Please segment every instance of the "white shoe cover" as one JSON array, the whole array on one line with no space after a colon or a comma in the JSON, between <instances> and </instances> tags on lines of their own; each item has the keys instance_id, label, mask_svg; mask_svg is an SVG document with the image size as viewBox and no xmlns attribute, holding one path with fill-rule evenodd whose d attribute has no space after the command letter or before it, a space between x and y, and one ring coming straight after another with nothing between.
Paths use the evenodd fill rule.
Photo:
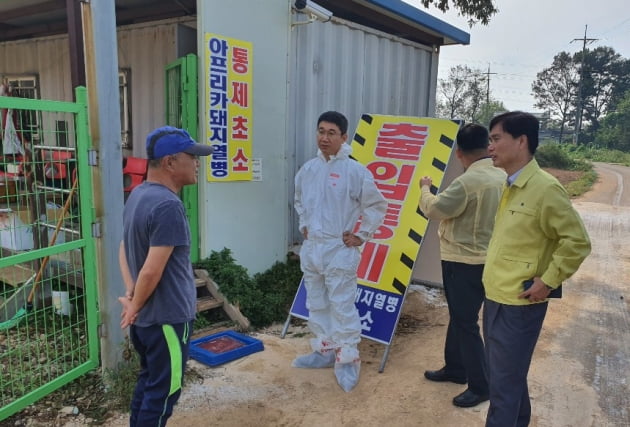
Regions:
<instances>
[{"instance_id":1,"label":"white shoe cover","mask_svg":"<svg viewBox=\"0 0 630 427\"><path fill-rule=\"evenodd\" d=\"M334 366L334 372L338 383L344 391L349 392L357 385L359 380L360 368L361 363L360 360L348 363L336 363Z\"/></svg>"},{"instance_id":2,"label":"white shoe cover","mask_svg":"<svg viewBox=\"0 0 630 427\"><path fill-rule=\"evenodd\" d=\"M305 355L300 356L294 359L292 363L292 367L303 368L310 368L314 369L323 368L329 368L334 366L335 360L335 355L334 351L328 351L324 354L319 352L315 352Z\"/></svg>"}]
</instances>

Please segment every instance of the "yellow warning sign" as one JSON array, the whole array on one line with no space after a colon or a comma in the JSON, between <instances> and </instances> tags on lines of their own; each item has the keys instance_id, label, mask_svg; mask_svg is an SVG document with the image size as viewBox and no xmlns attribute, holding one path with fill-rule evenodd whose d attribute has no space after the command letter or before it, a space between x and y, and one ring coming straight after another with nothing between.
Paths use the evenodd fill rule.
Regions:
<instances>
[{"instance_id":1,"label":"yellow warning sign","mask_svg":"<svg viewBox=\"0 0 630 427\"><path fill-rule=\"evenodd\" d=\"M379 189L388 201L388 207L384 223L375 234L373 239L365 244L358 272L358 285L375 288L388 293L403 295L411 278L413 268L428 222L418 209L420 194L419 182L422 176L431 176L434 187L439 188L453 147L459 124L449 120L426 118L364 114L361 119L352 142L353 157L371 171Z\"/></svg>"},{"instance_id":2,"label":"yellow warning sign","mask_svg":"<svg viewBox=\"0 0 630 427\"><path fill-rule=\"evenodd\" d=\"M206 77L205 122L206 133L205 143L214 146L213 155L206 157L208 182L251 181L253 176L252 154L253 150L253 46L251 42L225 37L218 34L205 33L205 73Z\"/></svg>"}]
</instances>

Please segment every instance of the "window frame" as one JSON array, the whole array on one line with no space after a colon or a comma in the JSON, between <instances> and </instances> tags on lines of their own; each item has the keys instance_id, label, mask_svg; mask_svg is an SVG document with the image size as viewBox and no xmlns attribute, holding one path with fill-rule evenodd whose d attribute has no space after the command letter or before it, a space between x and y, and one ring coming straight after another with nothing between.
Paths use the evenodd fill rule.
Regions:
<instances>
[{"instance_id":1,"label":"window frame","mask_svg":"<svg viewBox=\"0 0 630 427\"><path fill-rule=\"evenodd\" d=\"M41 99L41 93L38 74L7 74L2 77L8 84L10 88L10 96L31 99ZM41 141L41 122L42 124L41 112L37 111L28 112L20 110L19 114L29 114L28 126L29 128L27 132L30 142L38 145ZM25 85L24 82L30 82L32 85ZM19 122L23 121L21 116ZM20 130L24 132L25 128Z\"/></svg>"}]
</instances>

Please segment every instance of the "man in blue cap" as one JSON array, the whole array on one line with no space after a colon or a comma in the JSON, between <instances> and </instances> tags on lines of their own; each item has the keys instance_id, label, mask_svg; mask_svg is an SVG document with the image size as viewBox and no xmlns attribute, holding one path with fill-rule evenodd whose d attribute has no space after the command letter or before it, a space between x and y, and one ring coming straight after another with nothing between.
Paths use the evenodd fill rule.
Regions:
<instances>
[{"instance_id":1,"label":"man in blue cap","mask_svg":"<svg viewBox=\"0 0 630 427\"><path fill-rule=\"evenodd\" d=\"M120 245L119 262L127 294L119 299L122 305L121 328L130 327L130 338L139 355L141 368L131 403L130 426L165 426L180 395L185 364L188 357L189 341L196 312L196 291L190 256L190 231L183 204L178 195L183 186L196 183L199 165L198 156L207 156L213 152L213 147L196 143L185 130L167 126L153 130L146 138L148 165L147 180L132 191L125 205L123 213L123 240Z\"/></svg>"}]
</instances>

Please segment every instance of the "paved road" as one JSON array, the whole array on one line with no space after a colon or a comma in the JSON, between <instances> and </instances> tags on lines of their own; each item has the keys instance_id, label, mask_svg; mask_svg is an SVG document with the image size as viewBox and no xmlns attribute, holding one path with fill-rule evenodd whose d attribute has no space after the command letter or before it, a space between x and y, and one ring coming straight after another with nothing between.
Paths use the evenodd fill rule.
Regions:
<instances>
[{"instance_id":1,"label":"paved road","mask_svg":"<svg viewBox=\"0 0 630 427\"><path fill-rule=\"evenodd\" d=\"M559 375L549 372L549 382L559 380L565 384L557 390L553 387L545 390L553 394L545 404L545 419L553 424L539 420L538 425L605 426L630 426L630 314L628 302L630 294L630 167L598 163L596 169L600 178L591 191L574 202L587 228L593 244L592 253L566 287L565 298L550 303L550 315L546 322L541 340L546 359L534 361L538 371L546 372L541 363L551 363L554 369L564 371ZM546 378L538 378L544 390Z\"/></svg>"},{"instance_id":2,"label":"paved road","mask_svg":"<svg viewBox=\"0 0 630 427\"><path fill-rule=\"evenodd\" d=\"M595 163L596 170L601 180L596 185L593 190L585 195L581 200L599 203L615 206L630 206L630 181L629 172L630 168L620 165L601 163Z\"/></svg>"}]
</instances>

